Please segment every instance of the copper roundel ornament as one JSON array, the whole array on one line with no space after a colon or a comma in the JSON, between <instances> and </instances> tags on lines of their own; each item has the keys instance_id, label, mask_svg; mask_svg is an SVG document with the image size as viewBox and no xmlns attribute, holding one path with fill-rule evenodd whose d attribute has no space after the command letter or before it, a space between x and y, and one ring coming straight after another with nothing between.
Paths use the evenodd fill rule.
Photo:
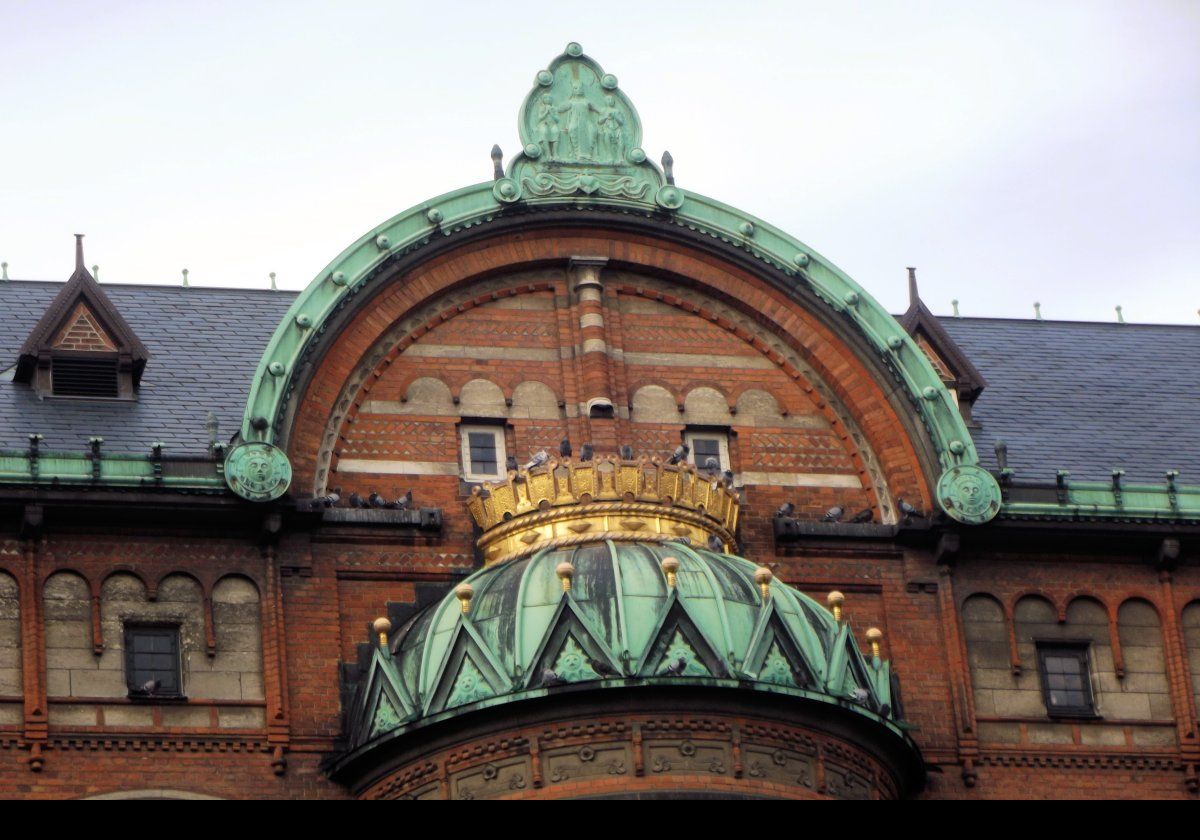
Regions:
<instances>
[{"instance_id":1,"label":"copper roundel ornament","mask_svg":"<svg viewBox=\"0 0 1200 840\"><path fill-rule=\"evenodd\" d=\"M231 450L226 459L224 469L226 483L234 493L250 501L263 502L275 500L286 492L292 480L292 468L286 454L276 446L262 442L253 442L239 445Z\"/></svg>"},{"instance_id":2,"label":"copper roundel ornament","mask_svg":"<svg viewBox=\"0 0 1200 840\"><path fill-rule=\"evenodd\" d=\"M955 466L942 473L937 486L937 495L940 505L951 518L966 524L983 524L994 518L1000 510L1002 497L999 485L991 474L980 466L966 464Z\"/></svg>"}]
</instances>

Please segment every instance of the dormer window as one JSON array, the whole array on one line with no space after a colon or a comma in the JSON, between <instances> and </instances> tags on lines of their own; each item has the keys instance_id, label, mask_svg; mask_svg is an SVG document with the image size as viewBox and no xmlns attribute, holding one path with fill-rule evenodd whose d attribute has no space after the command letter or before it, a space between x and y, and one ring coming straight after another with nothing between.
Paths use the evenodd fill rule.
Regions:
<instances>
[{"instance_id":1,"label":"dormer window","mask_svg":"<svg viewBox=\"0 0 1200 840\"><path fill-rule=\"evenodd\" d=\"M74 397L115 399L120 397L120 378L118 353L85 353L57 352L51 355L51 394L56 397Z\"/></svg>"},{"instance_id":2,"label":"dormer window","mask_svg":"<svg viewBox=\"0 0 1200 840\"><path fill-rule=\"evenodd\" d=\"M83 263L82 236L77 235L75 272L50 304L23 346L13 380L28 383L43 397L86 399L134 399L149 354Z\"/></svg>"}]
</instances>

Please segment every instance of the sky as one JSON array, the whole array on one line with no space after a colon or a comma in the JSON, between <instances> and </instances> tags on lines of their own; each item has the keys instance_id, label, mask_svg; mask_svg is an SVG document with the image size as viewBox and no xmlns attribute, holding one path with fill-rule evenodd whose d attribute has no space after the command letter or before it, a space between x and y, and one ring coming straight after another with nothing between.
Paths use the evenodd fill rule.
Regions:
<instances>
[{"instance_id":1,"label":"sky","mask_svg":"<svg viewBox=\"0 0 1200 840\"><path fill-rule=\"evenodd\" d=\"M642 117L644 149L655 160L670 149L679 187L715 198L781 227L839 266L894 313L907 306L906 266L917 266L922 298L941 315L958 299L963 316L1030 317L1037 300L1046 318L1112 321L1120 304L1128 321L1200 325L1200 8L1199 0L956 0L952 2L620 2L512 5L468 2L229 2L0 0L0 254L14 279L65 280L73 268L73 233L86 233L87 263L100 265L100 282L177 283L187 267L192 285L266 287L274 271L282 288L301 289L350 243L389 217L438 195L491 177L491 144L517 152L517 110L541 70L574 39L618 80Z\"/></svg>"}]
</instances>

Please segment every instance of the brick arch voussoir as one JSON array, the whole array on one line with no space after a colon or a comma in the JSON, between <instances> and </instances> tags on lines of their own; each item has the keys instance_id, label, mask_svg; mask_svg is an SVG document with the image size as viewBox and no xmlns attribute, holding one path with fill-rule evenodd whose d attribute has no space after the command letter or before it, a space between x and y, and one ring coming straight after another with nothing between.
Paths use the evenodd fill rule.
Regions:
<instances>
[{"instance_id":1,"label":"brick arch voussoir","mask_svg":"<svg viewBox=\"0 0 1200 840\"><path fill-rule=\"evenodd\" d=\"M544 229L522 237L498 237L469 243L418 265L394 278L348 318L330 347L318 358L285 435L285 445L295 468L297 486L312 485L320 466L316 461L340 397L340 390L378 342L395 324L441 296L500 273L563 264L578 253L607 257L611 263L643 272L684 279L750 316L808 363L851 412L869 445L873 446L892 490L919 497L924 505L933 503L918 453L876 377L836 333L781 292L745 270L682 244L646 236L612 232ZM386 354L394 357L441 322L462 312L505 295L557 290L554 283L516 283L509 289L461 299L415 327ZM690 311L736 333L795 378L803 376L764 337L680 297L647 290L647 295ZM349 408L355 411L377 376L365 377ZM383 360L372 360L372 370Z\"/></svg>"}]
</instances>

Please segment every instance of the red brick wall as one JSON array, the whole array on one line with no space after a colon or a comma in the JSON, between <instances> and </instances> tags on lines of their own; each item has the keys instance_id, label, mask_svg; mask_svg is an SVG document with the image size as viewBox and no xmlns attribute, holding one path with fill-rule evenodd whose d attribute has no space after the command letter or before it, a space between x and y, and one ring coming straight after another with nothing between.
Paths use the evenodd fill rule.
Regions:
<instances>
[{"instance_id":1,"label":"red brick wall","mask_svg":"<svg viewBox=\"0 0 1200 840\"><path fill-rule=\"evenodd\" d=\"M339 669L369 637L366 625L392 602L412 601L419 582L453 582L476 563L463 486L456 476L335 472L340 458L458 462L458 439L453 416L358 411L366 400L402 402L414 378L440 377L455 397L471 379L490 379L509 400L521 381L540 380L568 407L586 394L582 374L572 362L404 357L402 350L415 344L562 351L579 343L579 312L572 303L564 268L570 255L603 256L622 266L618 281L605 286L605 341L627 353L675 352L772 360L768 367L717 368L611 362L603 386L623 409L642 385L659 384L681 403L695 387L713 387L734 407L745 388L767 390L790 417L813 413L827 425L811 429L744 424L733 414L730 447L734 470L774 469L860 476L864 488L748 486L744 493L740 551L819 600L832 588L847 593L846 613L862 645L867 626L885 630L884 652L900 675L914 736L933 767L927 798L1058 796L1189 796L1187 781L1200 761L1194 694L1178 621L1184 606L1200 598L1200 574L1187 566L1170 576L1155 572L1149 552L1093 557L973 548L939 568L929 546L867 541L776 547L769 520L781 502L794 501L801 517L816 518L835 503L850 510L875 503L863 449L873 450L891 493L927 509L932 505L921 463L887 392L841 336L755 276L683 245L601 231L554 230L467 245L391 282L332 342L301 400L287 444L296 472L295 495L309 494L340 394L382 335L404 333L353 394L354 407L334 429L332 487L397 496L411 489L417 506L439 507L445 516L442 533L395 534L330 524L313 530L286 525L279 546L265 548L257 526L196 527L173 523L170 513L156 513L153 528L137 521L71 529L49 522L44 540L22 544L11 530L0 533L0 570L13 576L21 589L25 698L22 724L0 726L0 796L81 796L129 789L172 789L222 796L343 796L316 768L333 749L341 727ZM39 718L39 651L46 631L38 622L37 589L49 574L71 568L95 586L115 570L133 571L150 586L172 572L190 572L208 592L222 575L237 573L252 579L261 591L267 726L262 732L172 731L58 732ZM1027 592L1042 593L1058 606L1084 593L1114 607L1136 595L1159 610L1181 746L1162 755L1082 746L997 745L980 741L958 609L967 595L987 591L1005 604ZM509 418L506 440L519 459L568 435L575 444L631 442L640 452L664 454L678 442L683 422L640 423L572 416L556 419ZM824 382L864 432L862 445L844 430L816 386ZM490 305L510 295L549 302L540 309ZM760 327L753 332L723 314L722 305L753 316ZM818 381L790 365L778 348L798 353ZM632 299L663 305L659 314L639 314ZM663 290L666 283L694 284L696 295ZM459 301L445 313L436 304L451 289ZM470 289L486 280L493 290L473 296Z\"/></svg>"}]
</instances>

